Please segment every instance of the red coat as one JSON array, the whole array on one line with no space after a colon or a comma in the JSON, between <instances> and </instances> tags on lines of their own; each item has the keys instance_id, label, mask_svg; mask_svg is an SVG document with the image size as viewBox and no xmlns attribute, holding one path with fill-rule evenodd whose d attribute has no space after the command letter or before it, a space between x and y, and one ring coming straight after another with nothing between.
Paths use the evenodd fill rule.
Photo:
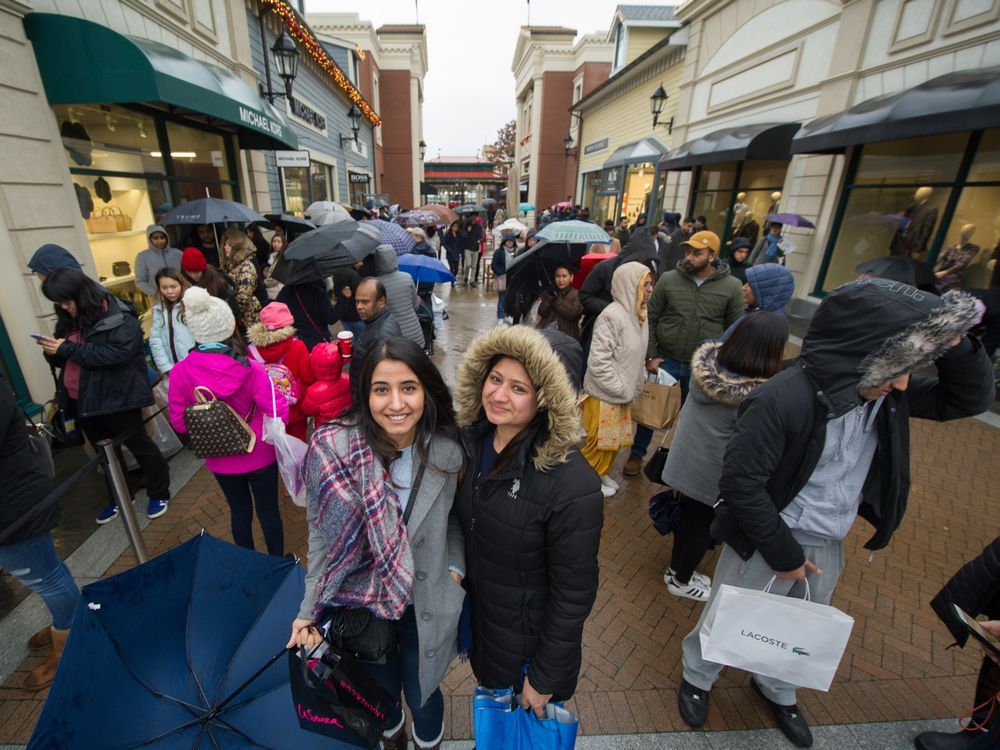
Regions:
<instances>
[{"instance_id":1,"label":"red coat","mask_svg":"<svg viewBox=\"0 0 1000 750\"><path fill-rule=\"evenodd\" d=\"M247 334L247 338L257 349L262 359L269 364L279 362L287 368L298 382L298 399L296 404L290 406L288 423L290 435L294 425L300 423L304 424L307 417L302 410L302 401L308 386L315 382L316 378L310 364L309 353L304 343L292 335L294 329L289 326L272 332L259 323L251 327ZM283 339L275 340L284 335Z\"/></svg>"},{"instance_id":2,"label":"red coat","mask_svg":"<svg viewBox=\"0 0 1000 750\"><path fill-rule=\"evenodd\" d=\"M349 376L344 370L344 362L335 343L319 343L313 349L309 358L316 381L307 389L304 399L300 402L304 415L316 417L316 427L336 418L351 406Z\"/></svg>"}]
</instances>

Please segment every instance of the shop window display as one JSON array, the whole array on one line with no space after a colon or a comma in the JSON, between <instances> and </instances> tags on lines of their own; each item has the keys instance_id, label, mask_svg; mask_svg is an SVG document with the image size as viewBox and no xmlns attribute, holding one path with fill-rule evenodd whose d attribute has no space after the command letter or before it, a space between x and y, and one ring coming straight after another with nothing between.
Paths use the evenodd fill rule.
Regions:
<instances>
[{"instance_id":1,"label":"shop window display","mask_svg":"<svg viewBox=\"0 0 1000 750\"><path fill-rule=\"evenodd\" d=\"M780 210L780 197L789 161L746 161L741 163L729 162L702 166L698 171L698 187L694 195L693 216L706 216L708 228L720 235L724 244L736 237L745 237L754 244L765 224L765 217Z\"/></svg>"},{"instance_id":2,"label":"shop window display","mask_svg":"<svg viewBox=\"0 0 1000 750\"><path fill-rule=\"evenodd\" d=\"M305 167L284 167L282 171L285 202L285 212L300 217L304 216L304 208L312 203L309 198L309 170Z\"/></svg>"},{"instance_id":3,"label":"shop window display","mask_svg":"<svg viewBox=\"0 0 1000 750\"><path fill-rule=\"evenodd\" d=\"M988 288L993 271L989 263L1000 250L1000 186L983 187L966 187L962 192L938 259L937 267L946 253L962 251L963 260L968 259L961 285L965 288Z\"/></svg>"}]
</instances>

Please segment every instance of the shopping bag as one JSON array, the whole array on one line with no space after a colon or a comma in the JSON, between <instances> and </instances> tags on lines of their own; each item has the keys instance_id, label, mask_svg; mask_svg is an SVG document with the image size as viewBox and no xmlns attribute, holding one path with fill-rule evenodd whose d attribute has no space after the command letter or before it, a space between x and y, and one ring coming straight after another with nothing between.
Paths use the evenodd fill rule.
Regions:
<instances>
[{"instance_id":1,"label":"shopping bag","mask_svg":"<svg viewBox=\"0 0 1000 750\"><path fill-rule=\"evenodd\" d=\"M263 419L262 440L274 447L279 471L284 485L294 503L302 507L306 505L305 485L300 473L300 468L303 464L308 447L302 440L287 434L285 424L280 418L265 415ZM276 413L276 387L271 380L272 413Z\"/></svg>"},{"instance_id":2,"label":"shopping bag","mask_svg":"<svg viewBox=\"0 0 1000 750\"><path fill-rule=\"evenodd\" d=\"M774 577L762 591L748 589L722 584L707 613L699 634L703 657L707 660L782 680L801 687L828 691L846 647L854 624L853 618L833 607L808 601L808 586L805 600L769 593Z\"/></svg>"},{"instance_id":3,"label":"shopping bag","mask_svg":"<svg viewBox=\"0 0 1000 750\"><path fill-rule=\"evenodd\" d=\"M643 388L633 401L631 405L631 416L634 421L652 429L661 429L673 423L680 410L681 404L681 390L680 385L663 385L655 381L655 375L651 374L649 379L643 384Z\"/></svg>"},{"instance_id":4,"label":"shopping bag","mask_svg":"<svg viewBox=\"0 0 1000 750\"><path fill-rule=\"evenodd\" d=\"M144 420L155 414L146 425L147 433L165 458L169 458L181 450L183 445L171 427L165 413L158 410L158 407L144 407L141 412Z\"/></svg>"},{"instance_id":5,"label":"shopping bag","mask_svg":"<svg viewBox=\"0 0 1000 750\"><path fill-rule=\"evenodd\" d=\"M546 705L544 718L538 719L533 711L525 711L520 706L520 698L511 689L493 690L477 686L473 701L474 738L477 750L573 750L578 730L578 718L559 703L551 701Z\"/></svg>"}]
</instances>

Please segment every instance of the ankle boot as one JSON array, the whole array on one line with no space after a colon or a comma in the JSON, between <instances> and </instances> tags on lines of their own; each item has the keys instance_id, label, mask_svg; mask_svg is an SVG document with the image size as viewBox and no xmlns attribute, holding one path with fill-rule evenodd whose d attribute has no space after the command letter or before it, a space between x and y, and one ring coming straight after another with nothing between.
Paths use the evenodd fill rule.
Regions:
<instances>
[{"instance_id":1,"label":"ankle boot","mask_svg":"<svg viewBox=\"0 0 1000 750\"><path fill-rule=\"evenodd\" d=\"M30 653L35 656L48 654L52 647L52 640L51 627L47 626L33 635L29 640L27 645Z\"/></svg>"},{"instance_id":2,"label":"ankle boot","mask_svg":"<svg viewBox=\"0 0 1000 750\"><path fill-rule=\"evenodd\" d=\"M51 627L52 651L43 663L29 672L24 682L24 687L29 690L40 690L50 685L54 679L69 633L69 629L60 630Z\"/></svg>"},{"instance_id":3,"label":"ankle boot","mask_svg":"<svg viewBox=\"0 0 1000 750\"><path fill-rule=\"evenodd\" d=\"M382 750L405 750L408 746L408 738L405 726L405 717L398 729L390 735L383 734L381 744Z\"/></svg>"}]
</instances>

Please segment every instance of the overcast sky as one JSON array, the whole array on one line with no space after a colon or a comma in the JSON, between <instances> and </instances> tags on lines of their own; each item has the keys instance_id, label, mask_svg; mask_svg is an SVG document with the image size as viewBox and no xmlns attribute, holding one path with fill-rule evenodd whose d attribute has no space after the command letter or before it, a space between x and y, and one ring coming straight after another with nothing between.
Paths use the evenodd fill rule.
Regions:
<instances>
[{"instance_id":1,"label":"overcast sky","mask_svg":"<svg viewBox=\"0 0 1000 750\"><path fill-rule=\"evenodd\" d=\"M498 128L514 117L514 79L511 67L519 27L529 23L529 5L523 0L378 0L365 4L341 0L305 0L306 12L357 12L363 20L369 20L377 27L389 23L415 23L418 19L427 29L429 69L424 81L424 140L428 144L427 159L439 156L472 156L486 143L494 142ZM613 0L533 0L530 4L530 24L535 25L560 25L576 29L578 34L608 31L617 3Z\"/></svg>"}]
</instances>

